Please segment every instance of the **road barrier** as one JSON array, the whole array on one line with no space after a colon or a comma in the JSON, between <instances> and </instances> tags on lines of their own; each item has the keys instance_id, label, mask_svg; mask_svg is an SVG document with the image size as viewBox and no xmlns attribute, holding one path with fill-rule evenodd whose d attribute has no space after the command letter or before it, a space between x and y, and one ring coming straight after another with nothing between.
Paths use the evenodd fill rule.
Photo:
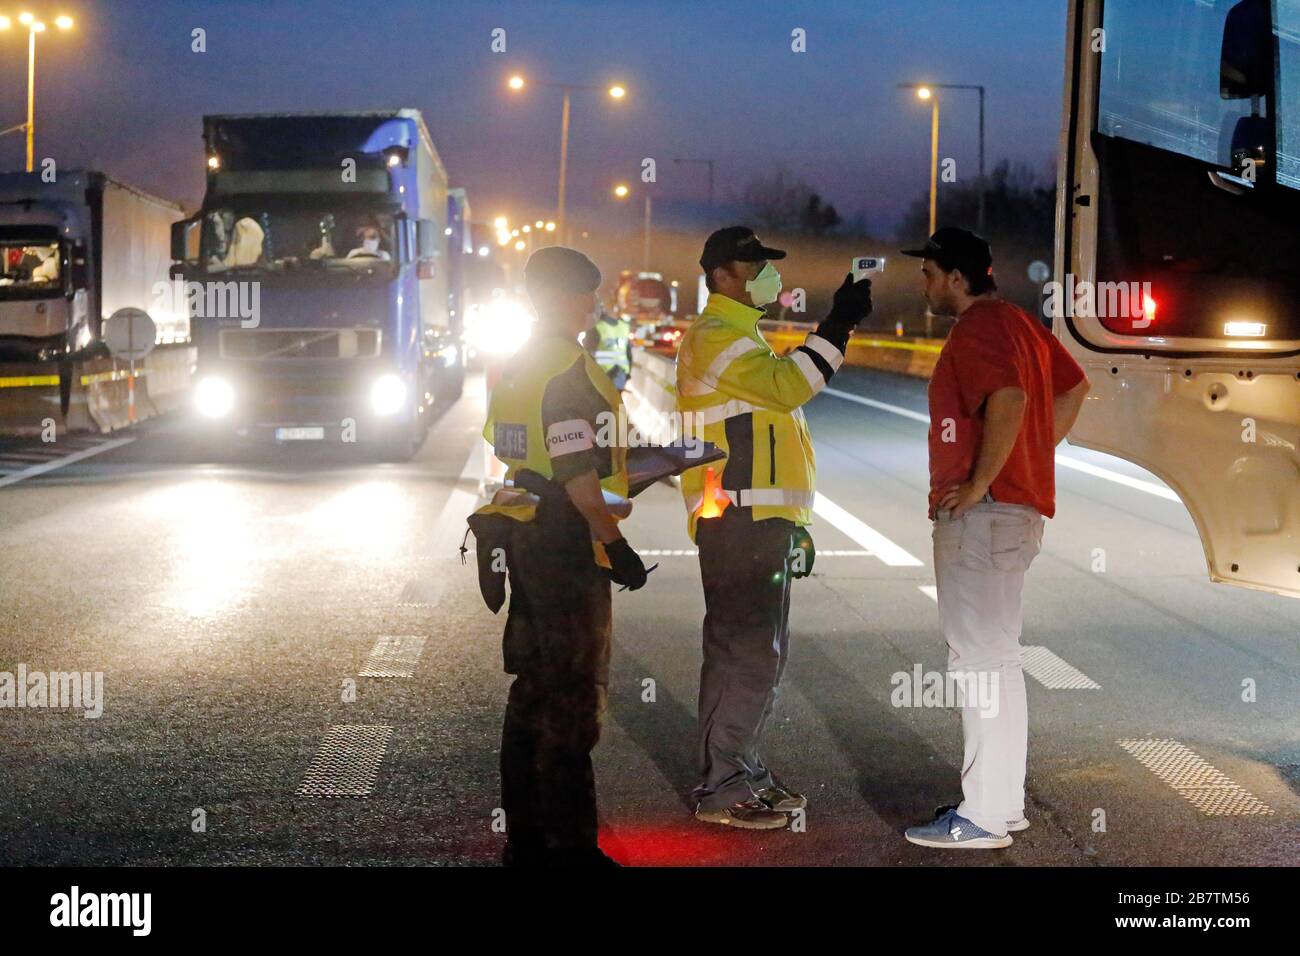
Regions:
<instances>
[{"instance_id":1,"label":"road barrier","mask_svg":"<svg viewBox=\"0 0 1300 956\"><path fill-rule=\"evenodd\" d=\"M45 430L45 422L52 419L59 433L86 431L110 432L130 425L129 398L131 374L127 363L104 357L76 364L66 420L60 410L58 369L56 363L0 365L0 433L11 435L39 435ZM136 419L141 420L180 408L191 385L197 352L190 346L161 346L135 364Z\"/></svg>"},{"instance_id":2,"label":"road barrier","mask_svg":"<svg viewBox=\"0 0 1300 956\"><path fill-rule=\"evenodd\" d=\"M891 337L854 334L850 340L845 362L849 366L871 368L905 374L926 379L931 377L944 340L907 337ZM771 346L779 354L785 354L800 345L813 326L788 323L779 324L760 322L760 330Z\"/></svg>"},{"instance_id":3,"label":"road barrier","mask_svg":"<svg viewBox=\"0 0 1300 956\"><path fill-rule=\"evenodd\" d=\"M629 417L638 430L656 444L668 444L680 431L674 427L676 409L675 360L661 354L638 348L633 350L633 368L624 392L624 403Z\"/></svg>"}]
</instances>

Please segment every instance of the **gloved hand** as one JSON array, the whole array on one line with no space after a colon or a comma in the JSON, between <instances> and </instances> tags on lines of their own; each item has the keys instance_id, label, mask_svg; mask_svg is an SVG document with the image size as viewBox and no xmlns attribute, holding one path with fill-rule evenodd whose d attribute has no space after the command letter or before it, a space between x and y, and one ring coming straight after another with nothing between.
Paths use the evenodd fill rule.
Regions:
<instances>
[{"instance_id":1,"label":"gloved hand","mask_svg":"<svg viewBox=\"0 0 1300 956\"><path fill-rule=\"evenodd\" d=\"M800 526L795 528L790 556L791 576L797 579L810 576L815 559L815 550L812 538L807 528Z\"/></svg>"},{"instance_id":2,"label":"gloved hand","mask_svg":"<svg viewBox=\"0 0 1300 956\"><path fill-rule=\"evenodd\" d=\"M614 582L634 591L640 588L647 582L647 571L640 557L630 546L625 538L620 537L614 541L606 543L604 547L612 567L612 578Z\"/></svg>"},{"instance_id":3,"label":"gloved hand","mask_svg":"<svg viewBox=\"0 0 1300 956\"><path fill-rule=\"evenodd\" d=\"M849 336L855 327L869 316L873 308L871 293L871 279L865 279L855 282L850 272L834 295L832 308L826 319L818 326L817 333L842 349L846 347Z\"/></svg>"}]
</instances>

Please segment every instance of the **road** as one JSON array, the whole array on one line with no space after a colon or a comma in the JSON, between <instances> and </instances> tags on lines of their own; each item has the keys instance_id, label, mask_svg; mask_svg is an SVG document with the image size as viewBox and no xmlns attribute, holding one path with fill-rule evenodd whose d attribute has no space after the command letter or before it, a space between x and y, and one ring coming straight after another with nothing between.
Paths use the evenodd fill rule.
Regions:
<instances>
[{"instance_id":1,"label":"road","mask_svg":"<svg viewBox=\"0 0 1300 956\"><path fill-rule=\"evenodd\" d=\"M0 864L491 864L504 839L494 828L499 721L509 678L500 671L500 623L480 603L473 566L457 554L481 463L482 383L473 380L413 463L381 466L323 448L210 462L178 417L149 422L126 439L0 443L0 672L103 672L102 717L74 709L0 708L5 801L0 801ZM820 465L816 573L795 585L792 650L780 714L766 741L767 762L811 800L801 832L740 832L696 824L689 815L702 596L679 494L665 483L641 495L624 532L657 568L644 591L615 595L616 642L608 716L596 757L605 850L633 865L1257 865L1300 863L1300 601L1209 584L1190 516L1139 468L1075 448L1062 450L1078 466L1058 468L1058 511L1026 583L1025 644L1033 647L1028 815L1033 825L1005 852L958 855L908 845L900 831L958 795L959 717L951 708L893 706L894 674L943 670L925 508L924 382L853 368L807 408ZM318 796L331 786L363 795Z\"/></svg>"}]
</instances>

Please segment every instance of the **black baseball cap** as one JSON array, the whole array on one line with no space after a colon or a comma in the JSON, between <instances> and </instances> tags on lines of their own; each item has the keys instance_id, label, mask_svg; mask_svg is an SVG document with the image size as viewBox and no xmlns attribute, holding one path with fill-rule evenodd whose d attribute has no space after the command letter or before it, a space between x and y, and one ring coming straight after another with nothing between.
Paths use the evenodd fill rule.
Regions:
<instances>
[{"instance_id":1,"label":"black baseball cap","mask_svg":"<svg viewBox=\"0 0 1300 956\"><path fill-rule=\"evenodd\" d=\"M595 291L601 283L601 274L597 266L584 254L571 248L560 246L549 246L534 252L528 259L524 269L525 286L530 294L541 291L549 291L576 294L583 294Z\"/></svg>"},{"instance_id":2,"label":"black baseball cap","mask_svg":"<svg viewBox=\"0 0 1300 956\"><path fill-rule=\"evenodd\" d=\"M958 270L968 277L991 275L993 258L990 244L982 237L968 230L955 227L946 227L938 230L929 238L922 249L902 250L903 255L934 260L946 271Z\"/></svg>"},{"instance_id":3,"label":"black baseball cap","mask_svg":"<svg viewBox=\"0 0 1300 956\"><path fill-rule=\"evenodd\" d=\"M733 226L720 229L711 234L706 241L699 263L705 272L709 273L714 269L733 261L748 262L783 259L786 255L786 251L763 246L751 228L744 226Z\"/></svg>"}]
</instances>

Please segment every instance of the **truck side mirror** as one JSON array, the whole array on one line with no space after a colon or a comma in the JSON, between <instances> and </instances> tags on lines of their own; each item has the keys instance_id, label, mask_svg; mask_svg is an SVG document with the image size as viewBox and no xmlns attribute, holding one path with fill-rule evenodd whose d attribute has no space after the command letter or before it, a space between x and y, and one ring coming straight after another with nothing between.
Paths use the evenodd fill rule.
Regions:
<instances>
[{"instance_id":1,"label":"truck side mirror","mask_svg":"<svg viewBox=\"0 0 1300 956\"><path fill-rule=\"evenodd\" d=\"M74 243L70 249L69 256L71 282L73 289L86 289L89 283L86 246L81 243Z\"/></svg>"},{"instance_id":2,"label":"truck side mirror","mask_svg":"<svg viewBox=\"0 0 1300 956\"><path fill-rule=\"evenodd\" d=\"M1225 100L1269 96L1273 93L1274 65L1274 49L1272 19L1270 0L1242 0L1229 10L1225 20L1221 52L1220 77L1220 97Z\"/></svg>"},{"instance_id":3,"label":"truck side mirror","mask_svg":"<svg viewBox=\"0 0 1300 956\"><path fill-rule=\"evenodd\" d=\"M200 220L196 218L174 222L171 227L171 257L174 262L187 262L197 260L199 256L197 245L198 227Z\"/></svg>"}]
</instances>

